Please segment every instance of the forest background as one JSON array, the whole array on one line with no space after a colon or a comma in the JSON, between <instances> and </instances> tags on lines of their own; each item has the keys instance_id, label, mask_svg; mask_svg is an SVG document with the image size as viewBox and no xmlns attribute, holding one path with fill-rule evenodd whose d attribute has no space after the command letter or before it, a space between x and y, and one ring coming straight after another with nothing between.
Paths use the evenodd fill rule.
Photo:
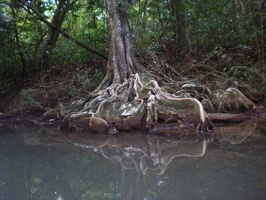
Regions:
<instances>
[{"instance_id":1,"label":"forest background","mask_svg":"<svg viewBox=\"0 0 266 200\"><path fill-rule=\"evenodd\" d=\"M127 5L129 21L134 47L134 53L139 63L144 69L143 75L157 80L160 85L166 85L163 83L190 82L203 82L215 89L226 88L230 86L236 87L255 103L261 104L266 99L265 58L266 2L261 0L226 0L222 1L208 0L130 0L125 4L123 0L116 0L117 5ZM95 0L35 0L31 1L17 0L0 0L0 77L1 91L0 112L15 112L44 111L48 107L55 107L59 102L64 103L84 97L99 85L107 72L107 65L110 36L110 26L105 1Z\"/></svg>"}]
</instances>

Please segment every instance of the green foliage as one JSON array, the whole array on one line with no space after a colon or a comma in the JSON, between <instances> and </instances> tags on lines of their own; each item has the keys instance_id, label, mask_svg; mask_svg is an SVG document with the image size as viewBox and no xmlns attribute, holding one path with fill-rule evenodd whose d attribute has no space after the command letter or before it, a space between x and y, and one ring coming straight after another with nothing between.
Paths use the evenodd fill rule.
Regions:
<instances>
[{"instance_id":1,"label":"green foliage","mask_svg":"<svg viewBox=\"0 0 266 200\"><path fill-rule=\"evenodd\" d=\"M0 52L0 77L6 75L12 75L12 74L10 69L14 68L16 66L16 62L17 58L16 53L14 49L15 44L13 36L14 24L14 22L10 14L10 10L6 1L1 0L0 5L0 47L1 45Z\"/></svg>"},{"instance_id":2,"label":"green foliage","mask_svg":"<svg viewBox=\"0 0 266 200\"><path fill-rule=\"evenodd\" d=\"M256 59L263 61L265 56L263 51L264 47L265 29L265 13L259 5L259 1L227 0L223 1L207 0L195 1L175 0L161 1L140 0L138 1L130 1L126 4L122 1L116 1L119 6L127 5L132 32L137 52L143 47L159 54L165 54L171 52L170 56L173 57L177 56L181 53L206 52L212 56L217 53L215 48L219 46L224 47L248 47L250 51L257 52ZM35 72L40 69L40 55L43 49L46 40L49 36L50 29L18 1L14 1L11 5L9 1L0 0L0 41L2 47L0 51L0 77L7 76L16 76L21 65L18 53L21 52L27 62L28 72ZM81 0L73 4L69 4L69 8L63 23L61 29L74 38L79 41L108 55L109 37L109 23L104 1L88 0ZM100 58L60 36L56 44L50 53L49 66L63 66L70 68L78 63L89 62ZM56 1L48 0L39 0L37 1L29 1L32 6L46 19L51 22L53 16L57 6ZM14 23L16 23L17 29L22 51L18 51L15 39L15 30ZM11 6L13 6L16 15L16 19L12 18ZM70 3L74 1L67 1Z\"/></svg>"}]
</instances>

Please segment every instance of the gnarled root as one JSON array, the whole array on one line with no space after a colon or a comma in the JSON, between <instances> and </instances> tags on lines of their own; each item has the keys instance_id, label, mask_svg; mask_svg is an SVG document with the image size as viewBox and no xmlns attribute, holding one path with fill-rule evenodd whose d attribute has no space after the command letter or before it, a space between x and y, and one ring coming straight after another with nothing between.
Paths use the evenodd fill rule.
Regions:
<instances>
[{"instance_id":1,"label":"gnarled root","mask_svg":"<svg viewBox=\"0 0 266 200\"><path fill-rule=\"evenodd\" d=\"M154 115L155 122L157 117L157 112L161 114L169 114L176 115L178 119L182 119L182 121L188 122L192 123L197 126L197 131L204 132L213 128L213 125L207 116L201 104L197 99L193 98L178 98L172 97L163 93L158 85L156 81L152 80L146 86L152 86L154 91L155 95L151 94L150 95L147 106L147 110L149 111L146 123L148 123L147 126L149 126L152 121L151 115Z\"/></svg>"}]
</instances>

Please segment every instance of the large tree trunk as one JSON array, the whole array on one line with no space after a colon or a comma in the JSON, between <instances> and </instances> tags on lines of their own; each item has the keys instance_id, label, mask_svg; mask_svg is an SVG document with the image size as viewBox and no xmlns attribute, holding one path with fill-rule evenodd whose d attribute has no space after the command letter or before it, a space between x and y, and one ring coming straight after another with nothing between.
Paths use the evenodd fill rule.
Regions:
<instances>
[{"instance_id":1,"label":"large tree trunk","mask_svg":"<svg viewBox=\"0 0 266 200\"><path fill-rule=\"evenodd\" d=\"M55 110L47 111L44 116L46 120L52 119L56 113L57 118L63 118L60 127L62 128L67 127L79 131L88 131L92 133L115 133L119 131L138 129L147 129L151 132L172 132L172 130L177 130L176 134L189 132L194 128L199 134L213 129L213 124L205 111L203 106L197 99L190 97L183 98L181 95L170 94L161 89L155 80L151 80L144 86L141 79L136 71L137 63L133 54L133 47L131 40L130 30L126 8L129 3L125 0L107 0L106 5L110 18L110 24L111 32L108 67L106 76L99 87L85 98L74 102L68 108L60 107ZM205 99L205 105L213 105L212 99L217 105L218 109L223 110L233 109L238 111L243 110L255 110L255 105L251 102L237 89L232 88L222 92L217 92L216 99L207 93ZM197 96L201 93L196 90L202 88L191 84L186 84L179 88L184 89L195 89L195 95L190 96ZM207 87L206 91L210 91Z\"/></svg>"},{"instance_id":2,"label":"large tree trunk","mask_svg":"<svg viewBox=\"0 0 266 200\"><path fill-rule=\"evenodd\" d=\"M108 70L106 76L100 85L98 89L102 89L107 87L112 84L120 84L128 78L130 74L135 73L137 65L137 62L134 56L133 51L133 46L131 38L131 32L128 20L128 14L126 9L128 5L128 1L126 0L120 1L119 3L115 0L106 0L106 7L109 14L110 20L110 26L111 30L110 43L109 55L108 66L107 65Z\"/></svg>"},{"instance_id":3,"label":"large tree trunk","mask_svg":"<svg viewBox=\"0 0 266 200\"><path fill-rule=\"evenodd\" d=\"M118 1L114 0L107 0L106 5L110 20L110 26L111 30L108 68L106 76L98 88L83 100L77 101L72 103L69 109L76 112L72 112L64 117L60 127L67 127L78 130L88 130L94 133L113 133L117 130L123 130L140 129L144 123L148 129L152 129L158 122L169 123L174 123L177 128L186 126L186 122L190 122L194 124L198 132L207 131L213 127L204 111L202 106L198 100L192 98L188 98L180 100L178 98L168 97L159 87L156 81L150 81L145 88L136 72L138 65L133 53L133 45L131 41L130 29L129 25L127 12L125 9L128 5L127 0ZM177 124L181 119L185 124ZM62 109L59 109L59 115L61 115Z\"/></svg>"}]
</instances>

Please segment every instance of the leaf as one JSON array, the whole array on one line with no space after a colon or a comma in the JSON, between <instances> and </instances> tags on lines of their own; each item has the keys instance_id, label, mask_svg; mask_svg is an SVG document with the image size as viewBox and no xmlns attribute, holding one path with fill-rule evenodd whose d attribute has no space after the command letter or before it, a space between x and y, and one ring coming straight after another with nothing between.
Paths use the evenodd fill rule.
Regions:
<instances>
[{"instance_id":1,"label":"leaf","mask_svg":"<svg viewBox=\"0 0 266 200\"><path fill-rule=\"evenodd\" d=\"M34 183L39 184L42 182L41 179L37 178L35 178L33 179Z\"/></svg>"}]
</instances>

